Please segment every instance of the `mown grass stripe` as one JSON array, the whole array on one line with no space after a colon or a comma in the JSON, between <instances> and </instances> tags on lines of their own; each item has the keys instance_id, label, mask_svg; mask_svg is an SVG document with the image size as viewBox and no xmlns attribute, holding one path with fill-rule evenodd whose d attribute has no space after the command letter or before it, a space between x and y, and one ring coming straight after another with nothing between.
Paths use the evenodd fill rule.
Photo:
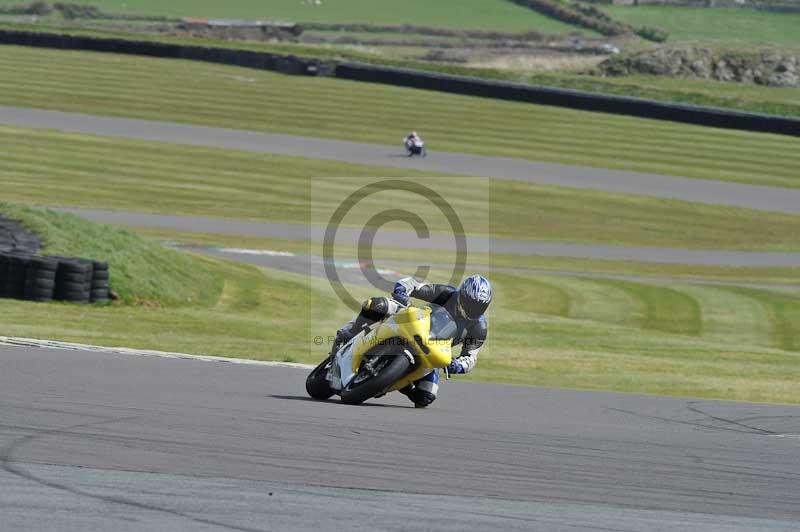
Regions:
<instances>
[{"instance_id":1,"label":"mown grass stripe","mask_svg":"<svg viewBox=\"0 0 800 532\"><path fill-rule=\"evenodd\" d=\"M541 143L540 150L550 145L552 149L550 155L540 157L545 160L557 160L561 156L571 157L574 163L591 165L593 161L590 156L597 154L616 155L623 158L625 153L615 151L599 149L595 151L587 148L581 149L565 149L557 144ZM746 161L732 157L728 157L729 161L720 165L715 174L710 176L722 179L734 179L747 182L753 176L759 174L759 163L750 164ZM774 177L769 180L770 184L785 185L792 185L796 167L793 163L774 163L772 172ZM668 157L664 162L663 167L659 167L660 158L652 155L647 162L642 164L629 157L629 163L632 169L640 169L644 171L656 171L660 173L667 173L673 167ZM690 164L694 162L699 163L703 160L690 156L686 156L683 164ZM294 133L310 133L305 130L298 130Z\"/></svg>"},{"instance_id":2,"label":"mown grass stripe","mask_svg":"<svg viewBox=\"0 0 800 532\"><path fill-rule=\"evenodd\" d=\"M187 71L191 71L191 69L186 69ZM171 63L180 63L178 62L174 62L174 61ZM172 69L174 70L175 68L173 65ZM22 62L23 65L26 62ZM103 69L97 69L98 71ZM237 77L235 76L230 76L233 77ZM57 64L56 62L55 64Z\"/></svg>"},{"instance_id":3,"label":"mown grass stripe","mask_svg":"<svg viewBox=\"0 0 800 532\"><path fill-rule=\"evenodd\" d=\"M520 283L518 278L508 274L494 273L492 279L497 295L497 302L504 309L526 314L537 314L564 317L568 317L570 306L570 296L564 289L551 282L551 278L526 278L524 283Z\"/></svg>"},{"instance_id":4,"label":"mown grass stripe","mask_svg":"<svg viewBox=\"0 0 800 532\"><path fill-rule=\"evenodd\" d=\"M423 176L403 169L393 169L217 149L8 127L0 129L0 143L8 149L0 153L5 198L30 201L34 190L38 196L34 201L76 206L96 206L177 214L192 214L306 223L310 216L312 180L315 194L336 197L343 187L359 185L366 178ZM800 231L800 217L780 214L618 194L547 187L511 181L495 181L439 176L436 183L452 185L447 198L465 212L486 212L488 218L480 233L501 237L580 242L601 242L642 246L761 250L795 250L799 244L793 235ZM474 184L488 184L487 190L476 195ZM380 206L389 206L388 199L376 197Z\"/></svg>"},{"instance_id":5,"label":"mown grass stripe","mask_svg":"<svg viewBox=\"0 0 800 532\"><path fill-rule=\"evenodd\" d=\"M139 98L134 99L134 101L151 102L153 101L153 97L160 94L160 95L163 100L164 96L163 91L154 91L152 95L148 95L147 97ZM651 144L651 148L657 148L664 145L662 142L655 142ZM557 124L553 126L557 131L559 127L564 128L566 127L562 124ZM724 149L726 144L721 144L723 145L718 146L718 149ZM519 139L519 136L510 135L509 138L514 138ZM689 147L693 146L689 143L685 143L684 146ZM285 110L286 106L282 105L281 108ZM293 114L297 111L292 108ZM738 151L731 151L734 153L738 153ZM184 94L184 98L187 96ZM153 110L156 111L155 107Z\"/></svg>"},{"instance_id":6,"label":"mown grass stripe","mask_svg":"<svg viewBox=\"0 0 800 532\"><path fill-rule=\"evenodd\" d=\"M763 291L745 287L726 287L725 290L759 301L767 309L773 325L771 339L772 346L789 351L800 352L800 296L776 292Z\"/></svg>"},{"instance_id":7,"label":"mown grass stripe","mask_svg":"<svg viewBox=\"0 0 800 532\"><path fill-rule=\"evenodd\" d=\"M8 46L0 58L0 66L9 74L0 81L0 102L127 116L342 138L392 144L405 129L419 129L429 133L437 148L642 171L787 186L800 186L796 170L800 163L796 139L708 129L507 102L335 80L296 78L238 68L176 61L25 49ZM483 125L479 142L474 134L475 123ZM256 80L252 83L237 81L243 77ZM46 66L26 67L37 62Z\"/></svg>"},{"instance_id":8,"label":"mown grass stripe","mask_svg":"<svg viewBox=\"0 0 800 532\"><path fill-rule=\"evenodd\" d=\"M639 323L644 312L641 302L631 297L629 293L613 285L598 279L590 279L571 277L552 276L543 278L548 285L555 287L568 295L569 303L568 312L566 316L573 319L586 320L626 325L633 325Z\"/></svg>"},{"instance_id":9,"label":"mown grass stripe","mask_svg":"<svg viewBox=\"0 0 800 532\"><path fill-rule=\"evenodd\" d=\"M714 341L734 343L738 345L748 345L771 346L772 323L769 312L760 301L751 297L735 293L720 287L689 285L684 286L673 286L672 289L680 292L697 301L700 306L702 325L702 336Z\"/></svg>"},{"instance_id":10,"label":"mown grass stripe","mask_svg":"<svg viewBox=\"0 0 800 532\"><path fill-rule=\"evenodd\" d=\"M644 308L644 312L637 324L644 330L651 330L680 335L700 336L702 332L702 321L700 307L696 300L670 287L626 281L608 280L607 283L612 286L616 286L625 291L632 297L640 301Z\"/></svg>"}]
</instances>

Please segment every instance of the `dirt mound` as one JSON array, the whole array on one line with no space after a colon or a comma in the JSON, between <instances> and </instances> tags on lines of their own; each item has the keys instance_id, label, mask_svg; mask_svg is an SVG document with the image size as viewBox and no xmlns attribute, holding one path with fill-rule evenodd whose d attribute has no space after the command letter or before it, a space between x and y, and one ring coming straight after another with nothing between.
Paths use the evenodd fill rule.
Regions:
<instances>
[{"instance_id":1,"label":"dirt mound","mask_svg":"<svg viewBox=\"0 0 800 532\"><path fill-rule=\"evenodd\" d=\"M779 87L800 87L800 56L789 52L773 51L755 51L751 52L731 51L718 51L706 48L690 47L659 47L643 51L619 55L606 60L598 65L598 69L602 75L613 76L622 76L640 74L674 77L696 78L723 81L752 83L760 85Z\"/></svg>"}]
</instances>

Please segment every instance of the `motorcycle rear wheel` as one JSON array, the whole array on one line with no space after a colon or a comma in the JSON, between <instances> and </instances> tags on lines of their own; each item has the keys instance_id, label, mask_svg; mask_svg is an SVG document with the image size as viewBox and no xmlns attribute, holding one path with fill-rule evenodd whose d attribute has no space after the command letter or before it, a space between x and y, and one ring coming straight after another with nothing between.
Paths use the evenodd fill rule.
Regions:
<instances>
[{"instance_id":1,"label":"motorcycle rear wheel","mask_svg":"<svg viewBox=\"0 0 800 532\"><path fill-rule=\"evenodd\" d=\"M370 378L363 378L368 376L368 371L362 368L352 380L341 392L341 401L346 404L357 405L379 394L402 377L408 370L411 364L407 357L395 348L389 352L378 356L386 359L385 364L379 367L378 374Z\"/></svg>"},{"instance_id":2,"label":"motorcycle rear wheel","mask_svg":"<svg viewBox=\"0 0 800 532\"><path fill-rule=\"evenodd\" d=\"M309 374L306 380L306 391L311 398L319 400L328 400L334 393L326 377L331 365L330 359L326 358Z\"/></svg>"}]
</instances>

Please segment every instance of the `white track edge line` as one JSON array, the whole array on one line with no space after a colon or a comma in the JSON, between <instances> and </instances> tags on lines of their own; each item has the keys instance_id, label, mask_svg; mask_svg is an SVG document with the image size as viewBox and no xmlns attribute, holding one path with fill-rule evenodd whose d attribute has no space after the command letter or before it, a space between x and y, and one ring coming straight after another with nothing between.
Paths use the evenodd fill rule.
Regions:
<instances>
[{"instance_id":1,"label":"white track edge line","mask_svg":"<svg viewBox=\"0 0 800 532\"><path fill-rule=\"evenodd\" d=\"M18 347L32 347L48 349L82 351L126 355L176 359L184 359L208 362L227 363L235 364L306 369L312 369L316 366L305 364L288 362L262 361L216 356L198 355L150 350L146 350L118 347L108 347L56 341L14 337L0 336L0 345Z\"/></svg>"}]
</instances>

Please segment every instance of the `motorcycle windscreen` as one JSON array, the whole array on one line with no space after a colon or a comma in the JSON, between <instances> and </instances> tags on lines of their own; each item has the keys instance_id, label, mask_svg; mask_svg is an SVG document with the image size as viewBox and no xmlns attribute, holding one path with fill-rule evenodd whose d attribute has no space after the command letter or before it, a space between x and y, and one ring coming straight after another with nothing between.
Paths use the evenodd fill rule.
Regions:
<instances>
[{"instance_id":1,"label":"motorcycle windscreen","mask_svg":"<svg viewBox=\"0 0 800 532\"><path fill-rule=\"evenodd\" d=\"M430 318L430 329L429 340L446 340L455 338L458 331L457 324L449 312L442 307L431 304L432 310Z\"/></svg>"}]
</instances>

